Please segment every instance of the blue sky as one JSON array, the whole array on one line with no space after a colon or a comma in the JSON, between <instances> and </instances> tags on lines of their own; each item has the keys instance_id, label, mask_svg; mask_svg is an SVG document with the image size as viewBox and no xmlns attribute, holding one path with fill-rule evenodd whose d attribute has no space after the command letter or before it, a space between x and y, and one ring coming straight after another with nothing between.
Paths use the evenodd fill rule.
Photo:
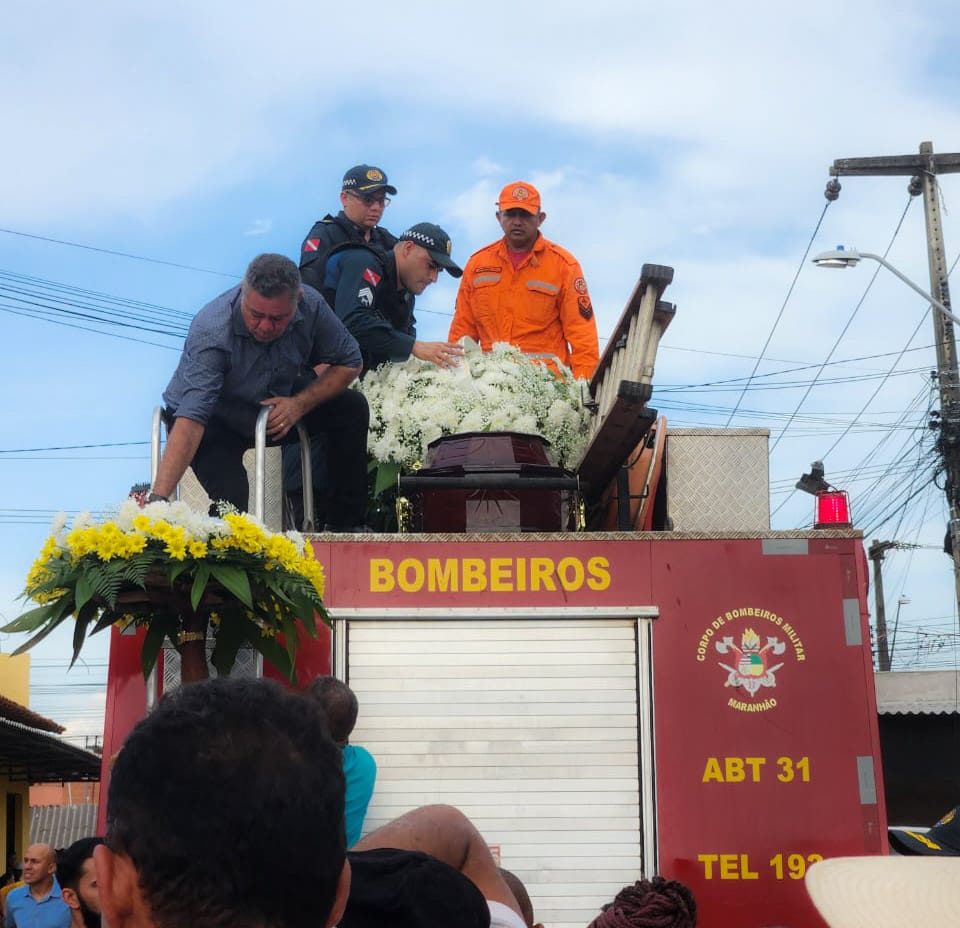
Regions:
<instances>
[{"instance_id":1,"label":"blue sky","mask_svg":"<svg viewBox=\"0 0 960 928\"><path fill-rule=\"evenodd\" d=\"M740 389L670 392L665 388L747 377L754 368L822 211L829 166L835 158L912 153L926 139L939 151L960 151L956 16L946 1L910 8L891 2L807 3L784 11L769 3L556 2L548 6L492 1L480 7L418 3L334 7L280 2L253 11L222 2L145 7L106 0L97 4L17 5L6 11L0 61L5 145L0 146L0 228L217 271L193 272L0 232L0 269L191 313L233 282L256 252L281 251L295 256L310 223L335 207L341 173L359 161L382 166L399 190L383 221L394 233L417 221L437 221L450 233L458 260L497 237L493 203L502 184L522 178L540 186L547 218L543 231L579 257L591 290L602 337L612 329L644 262L670 264L677 274L665 296L679 306L658 358L656 403L676 425L725 425ZM145 446L25 453L15 449L147 441L149 416L176 362L176 339L150 335L151 346L4 313L3 381L8 399L0 445L1 506L13 510L97 510L114 503L149 472ZM878 476L887 462L910 463L903 442L917 435L932 340L923 302L885 272L876 278L834 358L871 358L829 368L824 377L863 377L882 372L920 324L913 346L862 417L872 428L858 428L826 455L827 476L854 469ZM872 267L832 274L807 266L800 274L758 373L822 362L870 282ZM788 430L772 454L775 508L809 461L823 457L879 384L873 379L815 386ZM885 250L907 201L906 178L848 178L823 220L813 251L843 243L876 253ZM69 724L71 733L97 730L106 641L89 643L85 666L66 674L66 637L36 651L34 707ZM903 625L956 630L950 564L940 552L924 549L888 555L888 600L907 594ZM45 537L45 524L25 524L22 512L0 522L0 614L13 619L26 570ZM807 387L747 392L731 425L771 427L775 439ZM933 490L880 535L935 546L943 535L943 500ZM928 286L921 203L911 205L888 258L923 287ZM446 275L418 302L422 337L444 338L457 289ZM960 250L955 177L944 177L945 235L950 259ZM809 523L810 499L795 494L777 512L775 528ZM850 484L854 513L872 476Z\"/></svg>"}]
</instances>

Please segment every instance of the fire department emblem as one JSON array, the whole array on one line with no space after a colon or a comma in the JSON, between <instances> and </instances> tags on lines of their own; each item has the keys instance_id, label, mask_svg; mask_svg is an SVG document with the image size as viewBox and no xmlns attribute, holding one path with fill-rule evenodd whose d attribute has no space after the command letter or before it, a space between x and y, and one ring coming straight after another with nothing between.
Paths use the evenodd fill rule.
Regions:
<instances>
[{"instance_id":1,"label":"fire department emblem","mask_svg":"<svg viewBox=\"0 0 960 928\"><path fill-rule=\"evenodd\" d=\"M529 192L527 188L522 186L517 186L512 190L511 197L516 200L525 200L529 198Z\"/></svg>"},{"instance_id":2,"label":"fire department emblem","mask_svg":"<svg viewBox=\"0 0 960 928\"><path fill-rule=\"evenodd\" d=\"M783 654L786 649L786 644L775 637L766 637L766 643L762 647L760 637L752 628L748 628L741 634L740 645L736 644L733 636L725 636L714 644L717 652L723 655L731 654L730 663L718 662L720 667L727 671L728 676L724 686L731 687L741 687L752 697L763 687L776 687L775 673L783 666L783 662L771 664L771 657Z\"/></svg>"},{"instance_id":3,"label":"fire department emblem","mask_svg":"<svg viewBox=\"0 0 960 928\"><path fill-rule=\"evenodd\" d=\"M383 174L378 169L372 168L366 172L366 179L373 181L379 181L383 180Z\"/></svg>"},{"instance_id":4,"label":"fire department emblem","mask_svg":"<svg viewBox=\"0 0 960 928\"><path fill-rule=\"evenodd\" d=\"M578 277L574 282L574 288L578 293L585 294L587 291L587 286L585 281L583 277Z\"/></svg>"}]
</instances>

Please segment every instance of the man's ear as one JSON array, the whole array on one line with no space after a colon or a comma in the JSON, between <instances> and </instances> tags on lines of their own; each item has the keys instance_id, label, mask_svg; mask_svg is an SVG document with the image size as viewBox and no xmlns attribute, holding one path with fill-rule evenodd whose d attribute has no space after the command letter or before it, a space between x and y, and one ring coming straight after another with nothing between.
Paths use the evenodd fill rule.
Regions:
<instances>
[{"instance_id":1,"label":"man's ear","mask_svg":"<svg viewBox=\"0 0 960 928\"><path fill-rule=\"evenodd\" d=\"M79 900L76 891L70 888L61 888L61 897L64 903L71 909L79 910L80 906Z\"/></svg>"},{"instance_id":2,"label":"man's ear","mask_svg":"<svg viewBox=\"0 0 960 928\"><path fill-rule=\"evenodd\" d=\"M143 907L138 882L138 875L131 859L125 855L114 852L105 845L100 845L94 848L94 858L100 904L105 924L109 924L112 928L128 928L138 924L136 914Z\"/></svg>"},{"instance_id":3,"label":"man's ear","mask_svg":"<svg viewBox=\"0 0 960 928\"><path fill-rule=\"evenodd\" d=\"M349 861L345 859L338 882L334 903L326 923L326 928L333 928L340 920L344 912L349 896L351 881L351 870Z\"/></svg>"}]
</instances>

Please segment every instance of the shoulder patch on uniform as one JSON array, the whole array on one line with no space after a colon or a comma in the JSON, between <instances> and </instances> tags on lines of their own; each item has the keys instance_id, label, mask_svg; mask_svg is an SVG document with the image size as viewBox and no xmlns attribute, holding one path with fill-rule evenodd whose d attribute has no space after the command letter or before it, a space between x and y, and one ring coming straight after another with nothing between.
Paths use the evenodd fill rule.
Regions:
<instances>
[{"instance_id":1,"label":"shoulder patch on uniform","mask_svg":"<svg viewBox=\"0 0 960 928\"><path fill-rule=\"evenodd\" d=\"M587 294L587 285L583 277L579 277L575 279L573 286L575 290L581 294Z\"/></svg>"},{"instance_id":2,"label":"shoulder patch on uniform","mask_svg":"<svg viewBox=\"0 0 960 928\"><path fill-rule=\"evenodd\" d=\"M371 284L375 287L379 284L381 277L370 268L368 266L363 273L363 279Z\"/></svg>"},{"instance_id":3,"label":"shoulder patch on uniform","mask_svg":"<svg viewBox=\"0 0 960 928\"><path fill-rule=\"evenodd\" d=\"M358 291L358 300L364 307L371 307L373 304L373 292L370 287L364 287Z\"/></svg>"},{"instance_id":4,"label":"shoulder patch on uniform","mask_svg":"<svg viewBox=\"0 0 960 928\"><path fill-rule=\"evenodd\" d=\"M580 314L585 320L590 320L593 316L592 304L588 296L583 296L578 297L578 306Z\"/></svg>"},{"instance_id":5,"label":"shoulder patch on uniform","mask_svg":"<svg viewBox=\"0 0 960 928\"><path fill-rule=\"evenodd\" d=\"M311 239L307 239L304 243L303 249L304 253L318 251L320 243L320 239L316 238Z\"/></svg>"}]
</instances>

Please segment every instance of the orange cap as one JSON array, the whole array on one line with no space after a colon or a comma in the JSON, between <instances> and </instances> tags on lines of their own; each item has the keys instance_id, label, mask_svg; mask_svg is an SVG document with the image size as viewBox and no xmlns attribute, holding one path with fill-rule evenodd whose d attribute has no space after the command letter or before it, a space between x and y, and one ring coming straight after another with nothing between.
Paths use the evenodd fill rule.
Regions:
<instances>
[{"instance_id":1,"label":"orange cap","mask_svg":"<svg viewBox=\"0 0 960 928\"><path fill-rule=\"evenodd\" d=\"M502 211L519 208L535 215L540 214L540 195L536 188L526 182L518 181L506 185L501 191L498 202L498 208Z\"/></svg>"}]
</instances>

